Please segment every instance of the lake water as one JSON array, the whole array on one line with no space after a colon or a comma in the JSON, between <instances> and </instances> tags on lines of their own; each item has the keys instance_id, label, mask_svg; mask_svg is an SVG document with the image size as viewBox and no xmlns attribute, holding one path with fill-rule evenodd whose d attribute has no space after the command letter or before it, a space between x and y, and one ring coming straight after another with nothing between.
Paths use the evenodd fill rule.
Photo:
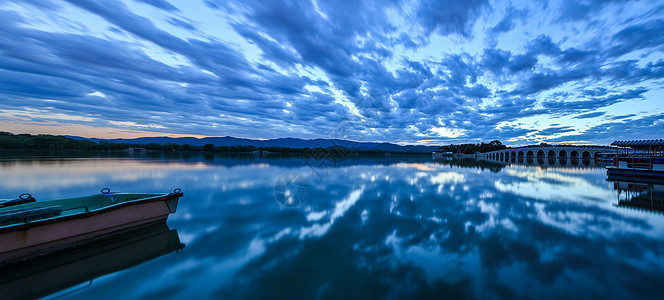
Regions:
<instances>
[{"instance_id":1,"label":"lake water","mask_svg":"<svg viewBox=\"0 0 664 300\"><path fill-rule=\"evenodd\" d=\"M0 160L0 198L12 198L27 192L42 200L94 194L104 187L123 192L168 192L180 187L184 193L176 213L169 217L168 226L186 247L177 251L155 255L137 264L119 265L107 274L93 274L96 279L76 283L51 295L70 299L212 299L216 298L267 299L396 299L400 298L535 299L628 299L659 298L664 284L664 219L660 185L607 182L605 168L592 162L519 162L435 161L429 156L352 157L335 161L309 160L292 156L215 155L110 157L91 155L81 158L20 156Z\"/></svg>"}]
</instances>

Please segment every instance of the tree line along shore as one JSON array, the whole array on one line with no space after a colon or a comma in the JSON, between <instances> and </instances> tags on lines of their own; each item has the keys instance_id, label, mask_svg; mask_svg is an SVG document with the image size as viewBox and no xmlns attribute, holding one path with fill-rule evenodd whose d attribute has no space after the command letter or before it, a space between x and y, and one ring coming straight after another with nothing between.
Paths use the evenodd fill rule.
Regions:
<instances>
[{"instance_id":1,"label":"tree line along shore","mask_svg":"<svg viewBox=\"0 0 664 300\"><path fill-rule=\"evenodd\" d=\"M148 151L189 152L226 152L243 153L261 150L276 153L289 153L302 154L316 152L320 153L331 152L337 152L367 154L385 154L387 150L365 150L342 147L316 148L261 147L239 145L235 146L216 146L209 144L198 146L188 144L158 143L141 144L125 143L113 143L105 141L78 140L69 137L43 134L34 135L28 134L15 134L8 132L0 132L0 149L5 150L67 150L90 151L122 151L132 148L141 148ZM508 148L499 141L495 140L489 143L451 145L438 147L438 150L456 153L473 154L477 152L485 152L504 149ZM388 151L393 153L408 154L429 154L429 151Z\"/></svg>"}]
</instances>

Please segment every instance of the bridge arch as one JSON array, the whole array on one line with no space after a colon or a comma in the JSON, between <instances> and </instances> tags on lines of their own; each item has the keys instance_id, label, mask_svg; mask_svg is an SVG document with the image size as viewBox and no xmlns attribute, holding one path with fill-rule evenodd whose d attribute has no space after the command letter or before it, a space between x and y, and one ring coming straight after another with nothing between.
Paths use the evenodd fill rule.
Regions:
<instances>
[{"instance_id":1,"label":"bridge arch","mask_svg":"<svg viewBox=\"0 0 664 300\"><path fill-rule=\"evenodd\" d=\"M610 152L611 150L598 147L577 147L567 146L545 147L531 147L520 147L509 149L501 150L485 153L484 157L488 159L504 160L509 161L513 159L517 162L517 159L534 158L554 158L557 160L558 158L571 159L598 159L601 154L604 153ZM560 165L557 161L556 165Z\"/></svg>"},{"instance_id":2,"label":"bridge arch","mask_svg":"<svg viewBox=\"0 0 664 300\"><path fill-rule=\"evenodd\" d=\"M561 165L565 165L567 164L567 160L566 156L560 156L559 159L559 164Z\"/></svg>"}]
</instances>

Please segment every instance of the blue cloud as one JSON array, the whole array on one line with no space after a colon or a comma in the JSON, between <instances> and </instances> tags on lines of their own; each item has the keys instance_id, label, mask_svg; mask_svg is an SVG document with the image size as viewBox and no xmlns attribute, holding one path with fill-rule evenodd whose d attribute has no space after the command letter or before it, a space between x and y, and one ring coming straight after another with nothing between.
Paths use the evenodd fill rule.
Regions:
<instances>
[{"instance_id":1,"label":"blue cloud","mask_svg":"<svg viewBox=\"0 0 664 300\"><path fill-rule=\"evenodd\" d=\"M165 0L134 0L137 1L142 2L153 6L167 11L179 11L179 9L167 1Z\"/></svg>"},{"instance_id":2,"label":"blue cloud","mask_svg":"<svg viewBox=\"0 0 664 300\"><path fill-rule=\"evenodd\" d=\"M562 85L568 82L580 80L592 75L593 70L585 68L579 68L558 72L536 73L532 74L521 82L519 87L510 92L512 95L528 95L548 90Z\"/></svg>"},{"instance_id":3,"label":"blue cloud","mask_svg":"<svg viewBox=\"0 0 664 300\"><path fill-rule=\"evenodd\" d=\"M661 138L661 133L664 132L664 122L660 121L664 119L664 114L655 114L631 120L623 120L615 122L608 122L593 126L584 131L579 134L562 137L550 140L550 142L558 142L574 140L593 140L602 143L609 144L615 140L634 139L638 136L641 139L654 139Z\"/></svg>"},{"instance_id":4,"label":"blue cloud","mask_svg":"<svg viewBox=\"0 0 664 300\"><path fill-rule=\"evenodd\" d=\"M621 56L636 50L652 48L660 48L664 47L664 37L661 33L663 27L664 29L664 19L659 19L642 23L644 24L635 25L624 28L613 36L613 44L615 45L607 50L609 56Z\"/></svg>"},{"instance_id":5,"label":"blue cloud","mask_svg":"<svg viewBox=\"0 0 664 300\"><path fill-rule=\"evenodd\" d=\"M193 31L197 30L197 28L189 22L182 20L183 19L173 18L172 17L167 19L167 22L175 26L188 30Z\"/></svg>"},{"instance_id":6,"label":"blue cloud","mask_svg":"<svg viewBox=\"0 0 664 300\"><path fill-rule=\"evenodd\" d=\"M539 55L556 56L561 53L559 46L554 43L549 36L544 34L540 34L534 39L530 41L526 48L528 52L533 53Z\"/></svg>"},{"instance_id":7,"label":"blue cloud","mask_svg":"<svg viewBox=\"0 0 664 300\"><path fill-rule=\"evenodd\" d=\"M419 5L417 12L418 20L429 33L435 32L444 35L457 34L462 36L469 37L471 28L480 16L483 10L487 9L489 5L486 0L465 0L461 1L449 0L435 1L437 0L423 0Z\"/></svg>"},{"instance_id":8,"label":"blue cloud","mask_svg":"<svg viewBox=\"0 0 664 300\"><path fill-rule=\"evenodd\" d=\"M591 112L593 113L588 113L580 115L573 117L576 119L585 119L594 118L602 116L606 114L606 112Z\"/></svg>"},{"instance_id":9,"label":"blue cloud","mask_svg":"<svg viewBox=\"0 0 664 300\"><path fill-rule=\"evenodd\" d=\"M649 90L642 88L637 88L620 93L601 97L591 97L585 100L574 101L556 100L543 101L542 105L554 113L564 113L593 110L604 107L628 100L637 99L642 99L644 98L643 94Z\"/></svg>"},{"instance_id":10,"label":"blue cloud","mask_svg":"<svg viewBox=\"0 0 664 300\"><path fill-rule=\"evenodd\" d=\"M506 10L504 17L501 20L496 26L492 27L490 31L493 33L503 33L511 31L516 25L516 21L524 19L528 16L528 12L526 9L522 10L517 9L513 6L509 6Z\"/></svg>"},{"instance_id":11,"label":"blue cloud","mask_svg":"<svg viewBox=\"0 0 664 300\"><path fill-rule=\"evenodd\" d=\"M634 117L637 115L635 114L629 114L625 115L615 116L609 117L609 119L614 120L626 119L629 118Z\"/></svg>"},{"instance_id":12,"label":"blue cloud","mask_svg":"<svg viewBox=\"0 0 664 300\"><path fill-rule=\"evenodd\" d=\"M558 21L563 22L577 22L587 20L592 17L593 14L597 14L606 7L616 4L626 3L630 0L589 0L583 1L565 0L561 3L562 8L559 12Z\"/></svg>"}]
</instances>

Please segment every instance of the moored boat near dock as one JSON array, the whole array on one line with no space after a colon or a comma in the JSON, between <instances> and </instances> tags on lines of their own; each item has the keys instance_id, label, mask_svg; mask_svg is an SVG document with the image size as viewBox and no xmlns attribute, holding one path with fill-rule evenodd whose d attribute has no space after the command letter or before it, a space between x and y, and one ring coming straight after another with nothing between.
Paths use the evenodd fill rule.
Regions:
<instances>
[{"instance_id":1,"label":"moored boat near dock","mask_svg":"<svg viewBox=\"0 0 664 300\"><path fill-rule=\"evenodd\" d=\"M454 155L454 153L446 151L438 150L432 152L432 156L434 159L449 158L453 157Z\"/></svg>"},{"instance_id":2,"label":"moored boat near dock","mask_svg":"<svg viewBox=\"0 0 664 300\"><path fill-rule=\"evenodd\" d=\"M0 209L0 266L40 256L65 249L82 245L120 233L124 231L159 222L165 222L169 214L176 211L179 198L184 195L179 188L170 193L112 193L106 187L100 194L88 196L45 201L11 201L1 202L7 205Z\"/></svg>"},{"instance_id":3,"label":"moored boat near dock","mask_svg":"<svg viewBox=\"0 0 664 300\"><path fill-rule=\"evenodd\" d=\"M613 159L613 166L607 166L607 174L609 178L614 180L634 178L639 178L664 179L664 140L659 139L655 140L616 141L611 144L620 148L617 151L616 155Z\"/></svg>"}]
</instances>

